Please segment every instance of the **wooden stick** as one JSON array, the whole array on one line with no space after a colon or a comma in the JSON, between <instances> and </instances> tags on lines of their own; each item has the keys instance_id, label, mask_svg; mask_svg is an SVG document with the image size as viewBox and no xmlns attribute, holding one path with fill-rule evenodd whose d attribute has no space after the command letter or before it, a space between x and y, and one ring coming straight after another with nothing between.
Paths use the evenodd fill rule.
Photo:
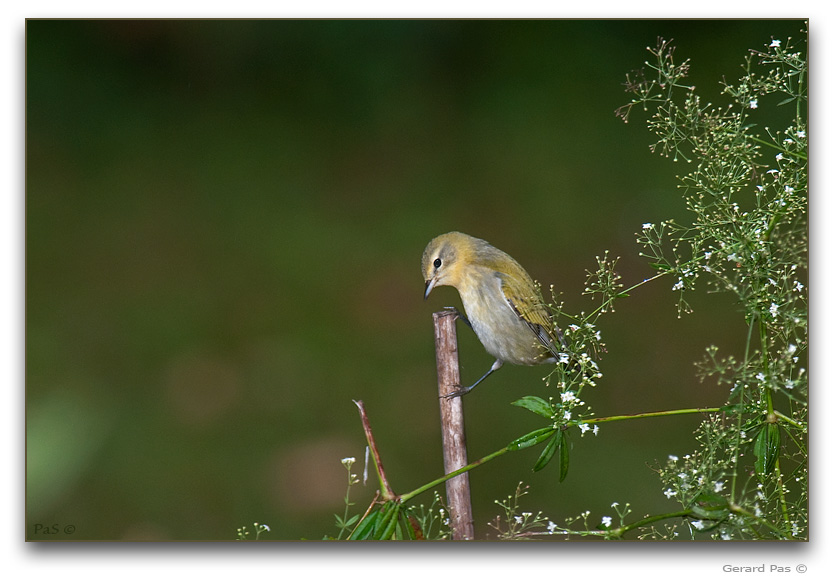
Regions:
<instances>
[{"instance_id":1,"label":"wooden stick","mask_svg":"<svg viewBox=\"0 0 834 580\"><path fill-rule=\"evenodd\" d=\"M450 473L467 465L467 458L462 401L462 396L451 397L447 396L460 388L460 379L455 322L457 312L447 310L433 314L437 363L440 409L445 473ZM453 540L474 540L474 524L472 515L469 473L466 472L446 481L447 499L450 511L450 525Z\"/></svg>"}]
</instances>

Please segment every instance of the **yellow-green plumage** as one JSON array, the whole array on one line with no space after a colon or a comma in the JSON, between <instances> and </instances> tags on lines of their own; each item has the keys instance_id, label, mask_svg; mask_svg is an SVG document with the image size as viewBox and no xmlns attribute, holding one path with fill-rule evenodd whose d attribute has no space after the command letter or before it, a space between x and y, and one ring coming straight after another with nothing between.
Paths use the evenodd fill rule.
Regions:
<instances>
[{"instance_id":1,"label":"yellow-green plumage","mask_svg":"<svg viewBox=\"0 0 834 580\"><path fill-rule=\"evenodd\" d=\"M539 291L531 277L512 257L483 240L458 232L451 232L434 238L427 246L422 256L422 269L426 285L425 298L435 286L451 285L458 290L469 322L485 348L496 360L491 369L471 387L462 390L461 394L469 391L505 362L520 365L555 363L559 359L558 346L561 342L561 334L554 325Z\"/></svg>"}]
</instances>

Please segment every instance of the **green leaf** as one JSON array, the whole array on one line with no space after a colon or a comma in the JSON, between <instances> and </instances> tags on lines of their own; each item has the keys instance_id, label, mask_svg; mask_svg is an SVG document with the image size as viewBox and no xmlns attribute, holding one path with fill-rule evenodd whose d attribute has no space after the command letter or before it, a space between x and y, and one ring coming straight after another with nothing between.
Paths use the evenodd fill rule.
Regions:
<instances>
[{"instance_id":1,"label":"green leaf","mask_svg":"<svg viewBox=\"0 0 834 580\"><path fill-rule=\"evenodd\" d=\"M728 500L724 497L714 493L705 491L699 494L695 499L691 508L693 513L698 517L713 520L723 520L730 514L730 510Z\"/></svg>"},{"instance_id":2,"label":"green leaf","mask_svg":"<svg viewBox=\"0 0 834 580\"><path fill-rule=\"evenodd\" d=\"M535 430L512 441L508 446L512 450L518 450L534 446L548 439L553 433L556 430L552 426Z\"/></svg>"},{"instance_id":3,"label":"green leaf","mask_svg":"<svg viewBox=\"0 0 834 580\"><path fill-rule=\"evenodd\" d=\"M373 540L386 540L390 539L394 532L397 524L400 504L389 502L381 509L381 515L376 523L373 535Z\"/></svg>"},{"instance_id":4,"label":"green leaf","mask_svg":"<svg viewBox=\"0 0 834 580\"><path fill-rule=\"evenodd\" d=\"M562 438L560 446L560 472L559 483L563 482L567 475L569 466L569 447L566 433Z\"/></svg>"},{"instance_id":5,"label":"green leaf","mask_svg":"<svg viewBox=\"0 0 834 580\"><path fill-rule=\"evenodd\" d=\"M765 427L761 429L756 439L754 446L754 453L757 458L755 465L756 474L762 477L772 472L777 458L780 445L780 432L777 423L767 423Z\"/></svg>"},{"instance_id":6,"label":"green leaf","mask_svg":"<svg viewBox=\"0 0 834 580\"><path fill-rule=\"evenodd\" d=\"M349 539L354 540L364 540L369 538L374 529L376 522L379 518L380 510L373 511L359 523L351 534Z\"/></svg>"},{"instance_id":7,"label":"green leaf","mask_svg":"<svg viewBox=\"0 0 834 580\"><path fill-rule=\"evenodd\" d=\"M531 396L526 396L511 403L512 405L521 407L548 419L552 418L553 414L553 410L550 403L539 397Z\"/></svg>"},{"instance_id":8,"label":"green leaf","mask_svg":"<svg viewBox=\"0 0 834 580\"><path fill-rule=\"evenodd\" d=\"M533 468L534 472L541 470L548 464L554 455L556 450L560 444L562 439L561 435L561 431L557 430L549 441L540 455Z\"/></svg>"}]
</instances>

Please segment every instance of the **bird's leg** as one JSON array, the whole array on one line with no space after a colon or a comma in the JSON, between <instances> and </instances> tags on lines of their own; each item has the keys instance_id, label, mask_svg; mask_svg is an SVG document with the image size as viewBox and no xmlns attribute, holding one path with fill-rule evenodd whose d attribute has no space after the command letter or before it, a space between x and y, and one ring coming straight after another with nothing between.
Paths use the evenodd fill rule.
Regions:
<instances>
[{"instance_id":1,"label":"bird's leg","mask_svg":"<svg viewBox=\"0 0 834 580\"><path fill-rule=\"evenodd\" d=\"M444 311L445 310L452 312L455 316L461 320L472 330L472 325L465 315L460 312L457 308L452 306L447 306L449 307L444 307Z\"/></svg>"},{"instance_id":2,"label":"bird's leg","mask_svg":"<svg viewBox=\"0 0 834 580\"><path fill-rule=\"evenodd\" d=\"M473 389L491 374L495 371L499 369L503 365L503 361L497 358L496 360L487 372L479 379L475 383L470 386L466 388L460 388L445 396L445 398L452 398L461 396L468 393Z\"/></svg>"}]
</instances>

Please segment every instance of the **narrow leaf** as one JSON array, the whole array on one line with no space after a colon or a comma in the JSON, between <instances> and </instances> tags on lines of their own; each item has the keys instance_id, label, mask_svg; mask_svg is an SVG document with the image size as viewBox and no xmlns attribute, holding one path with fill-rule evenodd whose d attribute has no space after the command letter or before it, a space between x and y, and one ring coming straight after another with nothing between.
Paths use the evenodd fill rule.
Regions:
<instances>
[{"instance_id":1,"label":"narrow leaf","mask_svg":"<svg viewBox=\"0 0 834 580\"><path fill-rule=\"evenodd\" d=\"M364 540L369 538L380 515L380 511L378 510L372 512L358 524L350 536L350 540Z\"/></svg>"},{"instance_id":2,"label":"narrow leaf","mask_svg":"<svg viewBox=\"0 0 834 580\"><path fill-rule=\"evenodd\" d=\"M728 516L730 512L728 500L724 497L711 492L702 492L695 499L691 508L693 513L699 517L712 520L722 520Z\"/></svg>"},{"instance_id":3,"label":"narrow leaf","mask_svg":"<svg viewBox=\"0 0 834 580\"><path fill-rule=\"evenodd\" d=\"M534 446L548 439L553 433L555 429L552 427L545 427L526 434L512 441L508 446L512 451Z\"/></svg>"},{"instance_id":4,"label":"narrow leaf","mask_svg":"<svg viewBox=\"0 0 834 580\"><path fill-rule=\"evenodd\" d=\"M566 477L568 473L569 463L569 447L567 439L567 436L563 436L560 446L560 472L559 483L563 482Z\"/></svg>"},{"instance_id":5,"label":"narrow leaf","mask_svg":"<svg viewBox=\"0 0 834 580\"><path fill-rule=\"evenodd\" d=\"M561 431L556 431L553 437L548 442L535 464L533 468L534 472L543 469L550 461L554 455L561 439Z\"/></svg>"},{"instance_id":6,"label":"narrow leaf","mask_svg":"<svg viewBox=\"0 0 834 580\"><path fill-rule=\"evenodd\" d=\"M553 416L553 411L550 403L539 397L531 396L526 396L511 403L513 405L521 407L546 418L549 419Z\"/></svg>"},{"instance_id":7,"label":"narrow leaf","mask_svg":"<svg viewBox=\"0 0 834 580\"><path fill-rule=\"evenodd\" d=\"M777 423L768 423L758 434L754 447L754 452L757 458L755 465L756 474L761 477L771 473L774 467L780 445L780 432Z\"/></svg>"}]
</instances>

